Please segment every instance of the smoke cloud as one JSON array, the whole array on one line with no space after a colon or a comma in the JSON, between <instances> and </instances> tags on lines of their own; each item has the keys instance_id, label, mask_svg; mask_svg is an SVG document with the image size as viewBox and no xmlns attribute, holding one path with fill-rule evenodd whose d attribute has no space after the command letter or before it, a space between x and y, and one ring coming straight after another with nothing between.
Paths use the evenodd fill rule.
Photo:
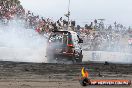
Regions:
<instances>
[{"instance_id":1,"label":"smoke cloud","mask_svg":"<svg viewBox=\"0 0 132 88\"><path fill-rule=\"evenodd\" d=\"M31 29L25 29L24 26L24 22L23 24L22 20L13 20L9 22L10 23L6 25L0 24L0 60L3 61L8 61L25 62L46 62L45 54L46 46L46 39L43 38L45 37L40 36L35 30Z\"/></svg>"}]
</instances>

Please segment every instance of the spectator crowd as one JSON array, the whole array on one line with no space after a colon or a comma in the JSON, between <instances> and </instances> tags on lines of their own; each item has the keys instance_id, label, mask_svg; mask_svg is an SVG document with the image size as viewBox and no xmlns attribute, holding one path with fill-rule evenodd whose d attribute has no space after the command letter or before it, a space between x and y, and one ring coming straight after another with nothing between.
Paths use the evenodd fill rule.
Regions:
<instances>
[{"instance_id":1,"label":"spectator crowd","mask_svg":"<svg viewBox=\"0 0 132 88\"><path fill-rule=\"evenodd\" d=\"M56 30L64 28L67 28L68 26L68 22L64 19L62 19L62 17L58 20L54 22L53 20L49 18L45 18L44 20L44 18L39 16L40 15L33 15L35 14L30 11L27 11L27 13L20 3L20 1L18 0L1 0L0 3L0 19L1 23L5 24L9 24L7 23L9 22L13 19L15 18L19 19L24 20L25 24L25 28L35 29L37 32L41 34L51 32L52 30ZM75 21L72 21L70 22L71 24L70 28L72 28L71 30L73 29L75 25Z\"/></svg>"},{"instance_id":2,"label":"spectator crowd","mask_svg":"<svg viewBox=\"0 0 132 88\"><path fill-rule=\"evenodd\" d=\"M132 34L131 35L132 31L131 27L127 28L121 24L113 23L113 26L109 25L110 26L106 26L102 21L101 25L100 23L94 23L94 25L91 23L89 26L85 25L86 26L82 28L80 27L79 31L77 31L83 39L84 41L83 46L86 46L82 48L86 49L84 50L103 51L117 51L122 52L120 51L125 52L131 52L131 45L128 44L129 39L132 39L132 37L130 37Z\"/></svg>"}]
</instances>

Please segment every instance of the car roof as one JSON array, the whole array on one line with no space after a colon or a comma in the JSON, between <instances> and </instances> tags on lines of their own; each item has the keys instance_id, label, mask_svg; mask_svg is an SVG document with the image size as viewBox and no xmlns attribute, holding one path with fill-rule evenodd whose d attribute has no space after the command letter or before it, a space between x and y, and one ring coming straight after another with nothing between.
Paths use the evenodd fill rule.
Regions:
<instances>
[{"instance_id":1,"label":"car roof","mask_svg":"<svg viewBox=\"0 0 132 88\"><path fill-rule=\"evenodd\" d=\"M55 31L51 31L54 32L66 32L67 33L68 32L72 34L77 34L77 33L73 31L63 30L57 30Z\"/></svg>"}]
</instances>

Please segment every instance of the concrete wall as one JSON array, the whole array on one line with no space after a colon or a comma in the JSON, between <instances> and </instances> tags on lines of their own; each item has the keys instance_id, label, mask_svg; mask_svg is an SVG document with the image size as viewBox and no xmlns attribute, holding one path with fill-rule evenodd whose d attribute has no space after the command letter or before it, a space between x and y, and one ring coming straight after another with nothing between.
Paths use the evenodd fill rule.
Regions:
<instances>
[{"instance_id":1,"label":"concrete wall","mask_svg":"<svg viewBox=\"0 0 132 88\"><path fill-rule=\"evenodd\" d=\"M132 54L121 52L113 52L99 51L83 51L83 55L84 55L83 61L105 61L112 62L127 63L132 63L132 57L131 59L132 55Z\"/></svg>"}]
</instances>

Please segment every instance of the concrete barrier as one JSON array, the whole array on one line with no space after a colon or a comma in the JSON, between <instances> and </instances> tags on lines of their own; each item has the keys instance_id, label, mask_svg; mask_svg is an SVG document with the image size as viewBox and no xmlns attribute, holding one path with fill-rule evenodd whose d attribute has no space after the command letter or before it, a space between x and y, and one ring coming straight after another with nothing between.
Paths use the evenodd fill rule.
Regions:
<instances>
[{"instance_id":1,"label":"concrete barrier","mask_svg":"<svg viewBox=\"0 0 132 88\"><path fill-rule=\"evenodd\" d=\"M83 55L84 55L83 61L99 61L104 62L105 61L112 62L127 63L132 63L132 57L131 59L132 55L132 54L123 52L115 52L101 51L83 51Z\"/></svg>"}]
</instances>

